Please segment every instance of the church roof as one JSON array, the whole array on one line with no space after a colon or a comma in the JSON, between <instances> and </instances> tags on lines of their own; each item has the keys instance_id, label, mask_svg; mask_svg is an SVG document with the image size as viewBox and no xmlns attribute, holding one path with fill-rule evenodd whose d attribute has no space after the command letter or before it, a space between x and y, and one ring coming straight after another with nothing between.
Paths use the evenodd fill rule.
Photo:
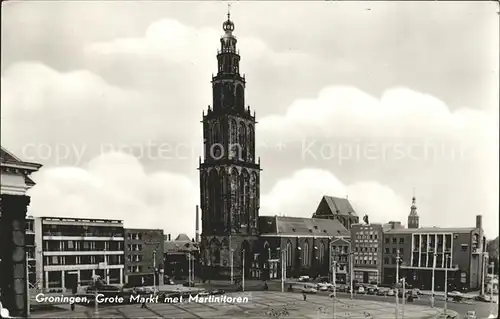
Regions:
<instances>
[{"instance_id":1,"label":"church roof","mask_svg":"<svg viewBox=\"0 0 500 319\"><path fill-rule=\"evenodd\" d=\"M312 218L284 217L274 216L276 217L264 216L258 218L261 225L267 225L267 227L261 227L262 236L292 236L296 237L307 236L325 237L344 236L350 236L350 232L337 220L320 219Z\"/></svg>"},{"instance_id":2,"label":"church roof","mask_svg":"<svg viewBox=\"0 0 500 319\"><path fill-rule=\"evenodd\" d=\"M191 241L191 240L186 234L182 233L183 234L179 234L175 240L176 241Z\"/></svg>"},{"instance_id":3,"label":"church roof","mask_svg":"<svg viewBox=\"0 0 500 319\"><path fill-rule=\"evenodd\" d=\"M357 216L356 212L347 198L342 198L330 196L323 196L318 207L322 207L321 206L324 201L327 205L330 211L328 215L335 214L349 216ZM322 212L321 215L325 215L325 212Z\"/></svg>"}]
</instances>

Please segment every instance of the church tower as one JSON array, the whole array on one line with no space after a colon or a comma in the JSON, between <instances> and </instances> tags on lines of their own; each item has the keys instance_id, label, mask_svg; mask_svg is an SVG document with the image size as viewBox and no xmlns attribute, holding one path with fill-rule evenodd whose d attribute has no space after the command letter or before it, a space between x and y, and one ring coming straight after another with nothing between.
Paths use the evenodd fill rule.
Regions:
<instances>
[{"instance_id":1,"label":"church tower","mask_svg":"<svg viewBox=\"0 0 500 319\"><path fill-rule=\"evenodd\" d=\"M408 228L412 229L417 228L419 228L419 217L417 213L417 208L415 203L416 199L413 195L412 202L410 213L408 217Z\"/></svg>"},{"instance_id":2,"label":"church tower","mask_svg":"<svg viewBox=\"0 0 500 319\"><path fill-rule=\"evenodd\" d=\"M253 256L252 248L258 237L260 166L255 157L255 113L252 115L249 107L245 107L245 77L240 74L240 56L237 47L237 40L233 33L235 27L228 12L227 19L223 24L224 35L220 38L220 49L217 53L218 71L212 78L213 98L212 107L208 107L207 113L203 112L203 124L204 154L199 166L200 176L200 204L202 213L201 258L203 269L212 274L205 274L206 278L229 274L232 262L236 272L245 253L245 258ZM252 260L246 259L246 264L250 265Z\"/></svg>"}]
</instances>

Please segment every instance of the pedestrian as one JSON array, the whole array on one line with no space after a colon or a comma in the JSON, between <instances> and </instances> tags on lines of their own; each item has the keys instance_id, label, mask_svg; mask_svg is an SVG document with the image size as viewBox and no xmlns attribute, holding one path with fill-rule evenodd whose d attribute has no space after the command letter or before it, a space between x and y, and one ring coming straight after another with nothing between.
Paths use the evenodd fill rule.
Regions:
<instances>
[{"instance_id":1,"label":"pedestrian","mask_svg":"<svg viewBox=\"0 0 500 319\"><path fill-rule=\"evenodd\" d=\"M75 311L75 303L73 299L70 303L70 305L71 311Z\"/></svg>"},{"instance_id":2,"label":"pedestrian","mask_svg":"<svg viewBox=\"0 0 500 319\"><path fill-rule=\"evenodd\" d=\"M307 297L306 293L304 291L303 293L303 300L306 301Z\"/></svg>"}]
</instances>

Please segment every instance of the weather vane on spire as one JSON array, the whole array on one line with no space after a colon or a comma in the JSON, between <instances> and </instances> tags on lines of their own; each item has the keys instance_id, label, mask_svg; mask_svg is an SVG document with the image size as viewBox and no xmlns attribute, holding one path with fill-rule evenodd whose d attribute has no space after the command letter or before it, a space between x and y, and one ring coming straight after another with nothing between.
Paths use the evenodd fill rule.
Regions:
<instances>
[{"instance_id":1,"label":"weather vane on spire","mask_svg":"<svg viewBox=\"0 0 500 319\"><path fill-rule=\"evenodd\" d=\"M231 3L228 3L228 10L227 14L228 20L230 20L230 16L231 12L230 14L231 7Z\"/></svg>"}]
</instances>

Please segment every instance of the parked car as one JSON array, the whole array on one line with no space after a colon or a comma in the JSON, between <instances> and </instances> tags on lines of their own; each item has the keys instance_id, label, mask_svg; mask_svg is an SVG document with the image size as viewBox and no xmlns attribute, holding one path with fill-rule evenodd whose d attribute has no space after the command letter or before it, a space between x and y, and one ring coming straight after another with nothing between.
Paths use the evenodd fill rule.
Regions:
<instances>
[{"instance_id":1,"label":"parked car","mask_svg":"<svg viewBox=\"0 0 500 319\"><path fill-rule=\"evenodd\" d=\"M365 292L365 288L363 286L359 286L359 289L358 287L357 293L362 294L366 293Z\"/></svg>"},{"instance_id":2,"label":"parked car","mask_svg":"<svg viewBox=\"0 0 500 319\"><path fill-rule=\"evenodd\" d=\"M371 287L370 287L366 290L366 294L371 295L376 295L377 291L375 288Z\"/></svg>"},{"instance_id":3,"label":"parked car","mask_svg":"<svg viewBox=\"0 0 500 319\"><path fill-rule=\"evenodd\" d=\"M415 295L422 295L422 293L420 289L416 288L415 288L412 290Z\"/></svg>"},{"instance_id":4,"label":"parked car","mask_svg":"<svg viewBox=\"0 0 500 319\"><path fill-rule=\"evenodd\" d=\"M300 276L298 280L300 282L306 282L310 281L310 277L306 275L302 276Z\"/></svg>"},{"instance_id":5,"label":"parked car","mask_svg":"<svg viewBox=\"0 0 500 319\"><path fill-rule=\"evenodd\" d=\"M395 296L396 292L394 289L389 289L387 292L387 296Z\"/></svg>"},{"instance_id":6,"label":"parked car","mask_svg":"<svg viewBox=\"0 0 500 319\"><path fill-rule=\"evenodd\" d=\"M464 319L477 319L476 312L474 311L468 311L466 315L465 314Z\"/></svg>"},{"instance_id":7,"label":"parked car","mask_svg":"<svg viewBox=\"0 0 500 319\"><path fill-rule=\"evenodd\" d=\"M302 288L302 292L304 293L311 294L315 294L317 293L317 289L316 289L312 287L304 286L306 287Z\"/></svg>"},{"instance_id":8,"label":"parked car","mask_svg":"<svg viewBox=\"0 0 500 319\"><path fill-rule=\"evenodd\" d=\"M333 289L333 285L322 283L321 283L317 285L317 290L320 291L328 291L330 287L331 288Z\"/></svg>"},{"instance_id":9,"label":"parked car","mask_svg":"<svg viewBox=\"0 0 500 319\"><path fill-rule=\"evenodd\" d=\"M484 302L488 302L490 301L488 296L484 295L478 295L473 298L475 302L476 301Z\"/></svg>"},{"instance_id":10,"label":"parked car","mask_svg":"<svg viewBox=\"0 0 500 319\"><path fill-rule=\"evenodd\" d=\"M191 282L184 282L182 285L182 286L187 287L195 287L195 283Z\"/></svg>"},{"instance_id":11,"label":"parked car","mask_svg":"<svg viewBox=\"0 0 500 319\"><path fill-rule=\"evenodd\" d=\"M383 296L387 295L387 294L389 290L389 288L382 287L378 289L376 293L379 296Z\"/></svg>"}]
</instances>

